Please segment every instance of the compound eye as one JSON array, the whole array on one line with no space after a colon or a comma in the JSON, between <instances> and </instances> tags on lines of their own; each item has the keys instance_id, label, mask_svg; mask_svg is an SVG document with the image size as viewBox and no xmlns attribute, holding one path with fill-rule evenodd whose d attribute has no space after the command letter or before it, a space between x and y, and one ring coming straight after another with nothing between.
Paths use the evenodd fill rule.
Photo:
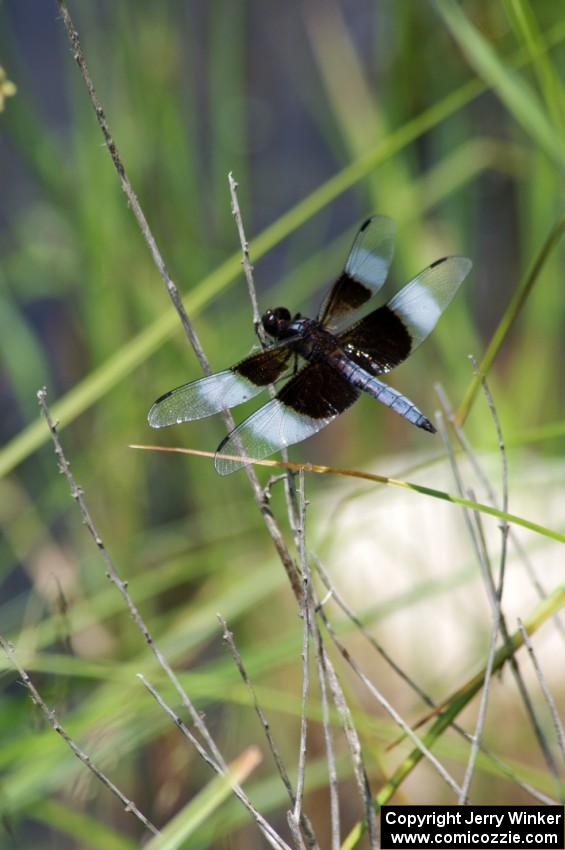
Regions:
<instances>
[{"instance_id":1,"label":"compound eye","mask_svg":"<svg viewBox=\"0 0 565 850\"><path fill-rule=\"evenodd\" d=\"M290 321L291 315L288 309L284 307L279 307L274 310L274 314L277 319L286 321Z\"/></svg>"}]
</instances>

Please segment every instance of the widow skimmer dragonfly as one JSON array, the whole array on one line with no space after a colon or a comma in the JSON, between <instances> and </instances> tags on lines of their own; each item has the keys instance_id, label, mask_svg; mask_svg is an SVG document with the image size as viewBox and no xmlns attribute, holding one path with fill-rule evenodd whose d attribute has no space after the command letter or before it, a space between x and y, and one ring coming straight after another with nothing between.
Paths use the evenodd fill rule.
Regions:
<instances>
[{"instance_id":1,"label":"widow skimmer dragonfly","mask_svg":"<svg viewBox=\"0 0 565 850\"><path fill-rule=\"evenodd\" d=\"M262 317L263 328L274 341L269 347L251 354L232 367L183 385L164 394L152 406L148 415L149 425L158 428L203 418L246 402L289 372L290 378L273 398L239 424L218 446L215 461L216 471L224 476L246 465L244 456L263 458L287 446L300 442L325 427L358 399L363 391L419 427L434 434L435 427L408 398L377 378L405 360L430 333L473 265L468 258L453 256L436 260L382 306L355 321L355 312L377 293L385 282L393 256L395 225L389 217L375 216L366 220L359 229L342 272L329 291L315 320L294 316L284 307L267 310ZM230 460L220 457L222 453L244 457L240 460Z\"/></svg>"}]
</instances>

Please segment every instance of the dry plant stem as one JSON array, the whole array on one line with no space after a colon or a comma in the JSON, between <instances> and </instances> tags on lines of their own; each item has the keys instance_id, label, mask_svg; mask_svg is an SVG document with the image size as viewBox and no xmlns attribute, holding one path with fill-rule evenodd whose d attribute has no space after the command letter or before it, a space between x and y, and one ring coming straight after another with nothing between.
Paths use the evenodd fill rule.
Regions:
<instances>
[{"instance_id":1,"label":"dry plant stem","mask_svg":"<svg viewBox=\"0 0 565 850\"><path fill-rule=\"evenodd\" d=\"M177 287L169 275L166 266L138 200L128 178L112 135L103 109L98 99L82 50L78 33L73 24L64 0L58 0L61 15L73 52L73 56L80 70L89 94L90 100L107 147L118 175L123 190L156 265L179 316L186 335L203 369L209 374L210 369L205 355L187 314Z\"/></svg>"},{"instance_id":2,"label":"dry plant stem","mask_svg":"<svg viewBox=\"0 0 565 850\"><path fill-rule=\"evenodd\" d=\"M453 778L439 761L415 733L410 726L401 716L375 686L353 658L341 642L322 609L320 609L320 615L335 645L344 659L379 703L428 760L452 790L458 795L462 792L460 787Z\"/></svg>"},{"instance_id":3,"label":"dry plant stem","mask_svg":"<svg viewBox=\"0 0 565 850\"><path fill-rule=\"evenodd\" d=\"M235 642L233 634L221 614L216 614L222 627L223 632L222 637L227 646L244 683L248 689L252 698L254 707L262 726L272 755L279 774L288 794L292 806L295 806L295 795L286 769L272 735L269 722L259 702L254 688L250 680ZM300 824L310 848L317 848L317 842L310 823L306 815L302 814Z\"/></svg>"},{"instance_id":4,"label":"dry plant stem","mask_svg":"<svg viewBox=\"0 0 565 850\"><path fill-rule=\"evenodd\" d=\"M480 566L488 596L493 612L493 617L499 617L499 627L504 641L508 644L510 637L505 618L502 612L498 615L496 613L500 606L500 602L498 592L495 586L488 559L480 517L476 512L465 509L463 513ZM537 739L549 769L557 780L558 775L556 766L542 730L538 721L514 653L508 659L519 691L529 717ZM446 432L441 415L436 416L436 424L445 446L458 492L463 496L464 492L463 485L456 459ZM500 552L506 559L506 545ZM476 525L474 525L471 517L474 517ZM504 575L504 568L500 574ZM473 737L473 748L475 740Z\"/></svg>"},{"instance_id":5,"label":"dry plant stem","mask_svg":"<svg viewBox=\"0 0 565 850\"><path fill-rule=\"evenodd\" d=\"M262 323L253 274L253 267L251 263L249 252L249 245L245 231L237 193L238 185L230 171L228 178L230 193L232 214L236 223L242 254L242 264L247 284L249 297L252 307L253 323L258 337L263 348L268 347L268 339ZM296 530L298 510L296 489L294 485L293 473L289 470L282 476L285 483L285 496L289 521L297 548L298 544ZM288 450L285 446L281 451L283 460L288 461ZM271 398L275 398L276 392L275 388L272 384L269 388Z\"/></svg>"},{"instance_id":6,"label":"dry plant stem","mask_svg":"<svg viewBox=\"0 0 565 850\"><path fill-rule=\"evenodd\" d=\"M253 267L250 260L249 251L249 244L246 237L237 195L238 184L233 177L232 171L228 175L228 177L231 199L231 209L237 228L242 251L242 264L248 288L249 296L251 302L253 315L253 321L256 333L260 340L263 347L267 345L268 340L262 324L261 319L253 276Z\"/></svg>"},{"instance_id":7,"label":"dry plant stem","mask_svg":"<svg viewBox=\"0 0 565 850\"><path fill-rule=\"evenodd\" d=\"M301 704L300 742L296 794L292 817L295 823L299 825L302 809L304 790L307 748L307 734L308 730L307 709L309 690L309 640L311 627L310 610L310 574L305 545L305 508L304 485L304 473L300 472L298 493L299 501L298 527L299 543L299 558L303 585L301 614L303 618L303 639L302 656L303 678Z\"/></svg>"},{"instance_id":8,"label":"dry plant stem","mask_svg":"<svg viewBox=\"0 0 565 850\"><path fill-rule=\"evenodd\" d=\"M350 620L357 626L373 648L388 661L388 657L373 636L366 630L361 621L354 613L333 586L327 572L317 557L315 561L317 571L328 590L326 597L319 603L319 607L323 607L330 598L334 598L336 603ZM526 792L545 805L552 805L556 802L515 776L512 770L502 760L480 742L480 750L490 761L498 767L505 776L514 782ZM435 708L437 704L417 683L400 669L399 673L406 682L422 699L430 708ZM451 726L457 733L471 743L473 742L473 736L456 723L452 722Z\"/></svg>"},{"instance_id":9,"label":"dry plant stem","mask_svg":"<svg viewBox=\"0 0 565 850\"><path fill-rule=\"evenodd\" d=\"M299 823L295 819L293 811L288 810L287 815L287 821L292 835L295 842L295 847L299 850L307 850L304 839L299 827Z\"/></svg>"},{"instance_id":10,"label":"dry plant stem","mask_svg":"<svg viewBox=\"0 0 565 850\"><path fill-rule=\"evenodd\" d=\"M532 643L523 625L522 621L518 617L518 626L529 654L545 698L548 705L554 726L559 747L563 759L565 762L565 731L558 713L556 705L536 655L534 651Z\"/></svg>"},{"instance_id":11,"label":"dry plant stem","mask_svg":"<svg viewBox=\"0 0 565 850\"><path fill-rule=\"evenodd\" d=\"M97 778L103 784L117 797L124 806L126 812L130 812L154 835L158 835L159 831L145 816L137 807L134 802L124 795L101 770L97 768L89 756L81 750L59 722L55 713L44 701L25 669L21 665L12 646L4 637L0 635L0 645L11 662L18 672L24 685L30 693L33 703L38 706L55 732L57 732L75 755Z\"/></svg>"},{"instance_id":12,"label":"dry plant stem","mask_svg":"<svg viewBox=\"0 0 565 850\"><path fill-rule=\"evenodd\" d=\"M501 608L507 552L508 536L508 523L502 523L500 527L502 537L498 583L494 599L495 607L484 679L476 725L459 803L464 804L468 802L468 796L486 718L490 681L492 674L497 639L501 621ZM486 381L483 375L480 382L495 427L501 460L502 472L502 510L506 513L508 509L508 467L505 447L499 419L494 402ZM477 373L478 368L476 363L473 359L474 372Z\"/></svg>"},{"instance_id":13,"label":"dry plant stem","mask_svg":"<svg viewBox=\"0 0 565 850\"><path fill-rule=\"evenodd\" d=\"M250 680L234 640L233 634L221 614L216 615L222 627L222 638L228 647L240 675L252 698L255 711L258 716L264 731L266 739L278 772L289 796L292 807L295 803L295 795L285 766L271 733L269 722L258 700L254 687Z\"/></svg>"},{"instance_id":14,"label":"dry plant stem","mask_svg":"<svg viewBox=\"0 0 565 850\"><path fill-rule=\"evenodd\" d=\"M332 698L343 728L350 753L354 774L362 802L366 820L371 850L377 850L377 837L376 818L372 803L371 791L364 763L360 739L334 667L325 647L320 633L318 644L321 656L327 675L327 682L332 694ZM320 632L319 628L316 623L316 630Z\"/></svg>"},{"instance_id":15,"label":"dry plant stem","mask_svg":"<svg viewBox=\"0 0 565 850\"><path fill-rule=\"evenodd\" d=\"M394 672L414 690L430 707L434 707L434 703L426 693L421 689L419 685L404 672L392 658L380 643L370 634L361 621L349 607L335 588L331 582L328 573L317 556L314 560L316 569L323 583L327 589L329 598L333 598L337 604L351 621L354 623L360 632L388 664ZM320 604L323 605L324 601Z\"/></svg>"},{"instance_id":16,"label":"dry plant stem","mask_svg":"<svg viewBox=\"0 0 565 850\"><path fill-rule=\"evenodd\" d=\"M477 477L484 489L491 504L498 508L499 504L488 477L485 472L459 423L452 406L441 384L436 384L435 389L445 414L453 429L460 446L467 457ZM524 549L514 529L509 528L508 535L540 599L544 599L548 595L548 591L542 584L528 555ZM565 641L565 626L557 612L552 619L563 640Z\"/></svg>"},{"instance_id":17,"label":"dry plant stem","mask_svg":"<svg viewBox=\"0 0 565 850\"><path fill-rule=\"evenodd\" d=\"M142 674L137 674L140 680L162 709L173 722L179 730L190 742L194 746L201 757L218 775L226 775L226 770L218 765L209 755L183 721L164 700L157 691ZM240 786L234 783L231 789L252 815L265 838L275 850L292 850L256 809Z\"/></svg>"},{"instance_id":18,"label":"dry plant stem","mask_svg":"<svg viewBox=\"0 0 565 850\"><path fill-rule=\"evenodd\" d=\"M106 575L119 591L134 622L160 665L175 688L191 717L193 722L205 741L218 765L225 769L225 762L202 719L184 690L168 662L159 649L127 589L127 582L122 580L93 522L85 502L82 489L76 483L58 437L55 423L51 419L46 398L46 390L42 389L37 394L41 411L49 427L60 471L66 477L72 497L78 505L83 522L93 539L101 555L106 567Z\"/></svg>"},{"instance_id":19,"label":"dry plant stem","mask_svg":"<svg viewBox=\"0 0 565 850\"><path fill-rule=\"evenodd\" d=\"M327 674L322 651L322 639L320 631L316 626L315 633L316 660L322 707L322 719L328 769L328 778L330 802L331 844L331 850L339 850L341 841L338 780L333 741L333 735L330 721L326 679Z\"/></svg>"},{"instance_id":20,"label":"dry plant stem","mask_svg":"<svg viewBox=\"0 0 565 850\"><path fill-rule=\"evenodd\" d=\"M169 276L164 261L135 194L131 186L111 133L105 114L97 96L82 50L78 34L73 24L64 0L58 0L61 16L73 51L73 55L87 88L92 105L106 145L116 169L119 179L156 266L164 282L170 298L178 314L186 334L204 372L210 374L210 366L194 329L185 309L176 286ZM246 466L245 472L253 490L254 495L278 555L286 572L297 601L300 600L301 587L294 563L278 526L268 506L262 499L262 491L255 472L251 466ZM228 429L233 429L234 421L226 410L222 415Z\"/></svg>"}]
</instances>

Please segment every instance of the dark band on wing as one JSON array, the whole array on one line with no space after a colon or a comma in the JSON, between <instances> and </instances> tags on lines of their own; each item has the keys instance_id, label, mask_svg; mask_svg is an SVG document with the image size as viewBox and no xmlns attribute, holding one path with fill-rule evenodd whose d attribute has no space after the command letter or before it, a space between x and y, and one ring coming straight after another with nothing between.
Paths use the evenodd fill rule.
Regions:
<instances>
[{"instance_id":1,"label":"dark band on wing","mask_svg":"<svg viewBox=\"0 0 565 850\"><path fill-rule=\"evenodd\" d=\"M398 315L388 307L384 305L363 318L344 333L339 335L339 340L347 355L366 370L374 374L379 374L387 372L405 360L411 352L412 340L410 333Z\"/></svg>"},{"instance_id":2,"label":"dark band on wing","mask_svg":"<svg viewBox=\"0 0 565 850\"><path fill-rule=\"evenodd\" d=\"M296 377L289 381L277 395L278 400L298 413L313 419L324 419L338 415L354 403L360 395L359 390L354 387L333 367L321 361L308 364Z\"/></svg>"},{"instance_id":3,"label":"dark band on wing","mask_svg":"<svg viewBox=\"0 0 565 850\"><path fill-rule=\"evenodd\" d=\"M320 319L323 323L327 323L330 319L334 321L343 315L358 308L371 298L373 294L373 290L344 271L334 284L331 290L330 295L323 307L323 311Z\"/></svg>"},{"instance_id":4,"label":"dark band on wing","mask_svg":"<svg viewBox=\"0 0 565 850\"><path fill-rule=\"evenodd\" d=\"M288 365L293 352L290 346L278 346L250 355L231 368L233 371L252 382L258 386L266 386L275 382L284 372Z\"/></svg>"}]
</instances>

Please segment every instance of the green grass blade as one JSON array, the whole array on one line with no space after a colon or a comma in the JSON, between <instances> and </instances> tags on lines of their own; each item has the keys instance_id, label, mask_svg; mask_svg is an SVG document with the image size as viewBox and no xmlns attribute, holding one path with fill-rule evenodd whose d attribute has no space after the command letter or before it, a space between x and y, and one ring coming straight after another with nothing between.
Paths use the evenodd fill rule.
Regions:
<instances>
[{"instance_id":1,"label":"green grass blade","mask_svg":"<svg viewBox=\"0 0 565 850\"><path fill-rule=\"evenodd\" d=\"M495 91L515 119L538 145L557 163L562 167L565 163L565 147L556 130L549 121L537 97L524 80L517 78L513 71L498 56L492 47L465 15L459 6L450 0L435 0L436 5L449 29L474 69Z\"/></svg>"},{"instance_id":2,"label":"green grass blade","mask_svg":"<svg viewBox=\"0 0 565 850\"><path fill-rule=\"evenodd\" d=\"M260 751L254 747L250 747L228 766L229 772L227 776L217 776L187 804L183 807L158 835L145 845L145 850L180 850L184 847L188 847L185 842L195 831L232 793L232 784L241 784L261 761Z\"/></svg>"},{"instance_id":3,"label":"green grass blade","mask_svg":"<svg viewBox=\"0 0 565 850\"><path fill-rule=\"evenodd\" d=\"M565 93L558 74L552 64L543 47L543 39L530 0L504 0L508 17L518 36L524 44L531 58L532 66L537 78L539 87L544 97L545 103L555 125L563 135L565 127Z\"/></svg>"},{"instance_id":4,"label":"green grass blade","mask_svg":"<svg viewBox=\"0 0 565 850\"><path fill-rule=\"evenodd\" d=\"M519 315L531 292L538 280L548 258L565 233L565 213L558 221L552 230L523 282L515 292L491 339L479 368L479 375L473 378L468 388L456 414L456 418L459 424L463 424L467 417L481 384L481 376L486 376L507 334Z\"/></svg>"}]
</instances>

